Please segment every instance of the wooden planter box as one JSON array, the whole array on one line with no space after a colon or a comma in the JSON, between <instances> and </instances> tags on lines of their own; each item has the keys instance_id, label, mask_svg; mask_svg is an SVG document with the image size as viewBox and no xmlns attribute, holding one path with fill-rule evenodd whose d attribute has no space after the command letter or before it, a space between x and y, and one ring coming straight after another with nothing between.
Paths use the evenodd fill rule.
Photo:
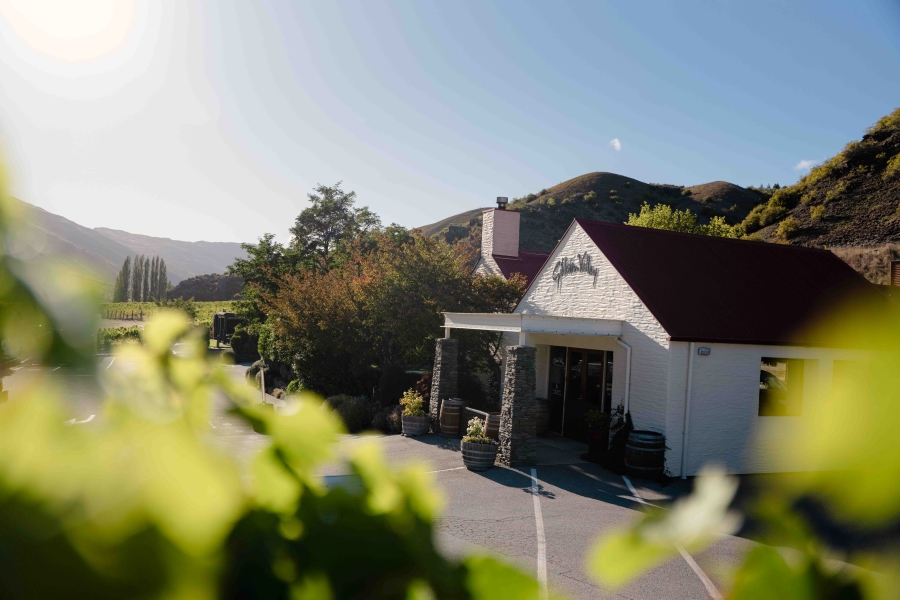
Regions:
<instances>
[{"instance_id":1,"label":"wooden planter box","mask_svg":"<svg viewBox=\"0 0 900 600\"><path fill-rule=\"evenodd\" d=\"M420 416L413 416L401 415L402 427L402 433L409 437L424 435L428 432L430 424L430 419L428 415Z\"/></svg>"},{"instance_id":2,"label":"wooden planter box","mask_svg":"<svg viewBox=\"0 0 900 600\"><path fill-rule=\"evenodd\" d=\"M461 444L461 451L464 465L470 470L475 471L483 471L493 467L499 447L497 444L483 444L467 442L462 441Z\"/></svg>"}]
</instances>

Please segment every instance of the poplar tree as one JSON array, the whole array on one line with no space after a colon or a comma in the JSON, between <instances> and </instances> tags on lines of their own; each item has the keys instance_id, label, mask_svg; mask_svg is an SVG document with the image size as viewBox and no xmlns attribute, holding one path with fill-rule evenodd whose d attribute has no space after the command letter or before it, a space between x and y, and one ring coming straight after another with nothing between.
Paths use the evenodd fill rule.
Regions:
<instances>
[{"instance_id":1,"label":"poplar tree","mask_svg":"<svg viewBox=\"0 0 900 600\"><path fill-rule=\"evenodd\" d=\"M148 300L153 301L158 300L158 272L159 256L152 257L151 264L149 281L149 295Z\"/></svg>"},{"instance_id":2,"label":"poplar tree","mask_svg":"<svg viewBox=\"0 0 900 600\"><path fill-rule=\"evenodd\" d=\"M127 302L129 297L131 278L131 257L126 257L126 258L116 280L113 293L113 302Z\"/></svg>"},{"instance_id":3,"label":"poplar tree","mask_svg":"<svg viewBox=\"0 0 900 600\"><path fill-rule=\"evenodd\" d=\"M142 298L143 266L144 264L142 255L137 255L134 260L132 269L131 288L131 301L140 302Z\"/></svg>"},{"instance_id":4,"label":"poplar tree","mask_svg":"<svg viewBox=\"0 0 900 600\"><path fill-rule=\"evenodd\" d=\"M167 268L164 260L160 257L158 268L158 299L161 301L166 299L167 291L169 284L167 277Z\"/></svg>"},{"instance_id":5,"label":"poplar tree","mask_svg":"<svg viewBox=\"0 0 900 600\"><path fill-rule=\"evenodd\" d=\"M150 257L144 257L143 274L143 280L141 300L143 303L149 300L150 261Z\"/></svg>"}]
</instances>

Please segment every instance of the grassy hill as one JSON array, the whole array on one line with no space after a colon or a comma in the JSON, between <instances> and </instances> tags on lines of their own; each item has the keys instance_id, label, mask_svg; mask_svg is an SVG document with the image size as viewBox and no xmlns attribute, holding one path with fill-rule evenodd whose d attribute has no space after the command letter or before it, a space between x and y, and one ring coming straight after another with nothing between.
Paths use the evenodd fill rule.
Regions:
<instances>
[{"instance_id":1,"label":"grassy hill","mask_svg":"<svg viewBox=\"0 0 900 600\"><path fill-rule=\"evenodd\" d=\"M175 284L193 276L211 273L221 273L238 257L244 257L245 253L237 243L210 242L187 242L134 234L102 228L91 229L22 201L16 200L21 210L24 226L16 237L16 243L23 246L21 251L37 253L52 253L74 261L90 270L99 280L111 283L115 278L126 256L141 254L152 256L161 255L166 261L169 279Z\"/></svg>"},{"instance_id":2,"label":"grassy hill","mask_svg":"<svg viewBox=\"0 0 900 600\"><path fill-rule=\"evenodd\" d=\"M604 172L596 172L579 176L538 192L512 200L509 207L522 213L520 240L523 248L537 250L551 250L575 216L622 223L626 221L629 213L638 213L643 202L653 205L663 203L679 209L688 209L700 215L700 222L707 222L711 216L724 216L730 224L741 222L753 208L768 198L764 193L721 181L712 182L689 187L661 184L650 184L617 174ZM474 209L421 228L427 235L440 235L452 240L467 236L476 244L480 244L481 218L483 209Z\"/></svg>"},{"instance_id":3,"label":"grassy hill","mask_svg":"<svg viewBox=\"0 0 900 600\"><path fill-rule=\"evenodd\" d=\"M868 129L861 140L850 142L843 151L813 169L795 185L781 189L764 205L753 211L745 221L748 232L759 239L811 246L878 247L900 240L900 108Z\"/></svg>"}]
</instances>

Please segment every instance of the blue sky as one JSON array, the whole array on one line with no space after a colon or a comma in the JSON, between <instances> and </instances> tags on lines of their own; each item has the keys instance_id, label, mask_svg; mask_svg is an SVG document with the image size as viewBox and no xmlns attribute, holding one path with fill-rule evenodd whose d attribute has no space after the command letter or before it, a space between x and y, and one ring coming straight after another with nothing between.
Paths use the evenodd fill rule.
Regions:
<instances>
[{"instance_id":1,"label":"blue sky","mask_svg":"<svg viewBox=\"0 0 900 600\"><path fill-rule=\"evenodd\" d=\"M375 2L215 1L178 4L136 3L127 40L100 58L72 64L38 55L0 15L0 40L14 50L0 66L0 131L19 197L84 224L183 239L246 241L270 231L283 237L314 185L341 181L387 221L415 227L491 202L494 195L520 196L590 171L612 171L644 181L690 185L721 179L739 184L792 183L804 172L797 164L819 162L861 136L867 126L900 105L900 3L875 0L868 2ZM136 216L124 207L155 207Z\"/></svg>"}]
</instances>

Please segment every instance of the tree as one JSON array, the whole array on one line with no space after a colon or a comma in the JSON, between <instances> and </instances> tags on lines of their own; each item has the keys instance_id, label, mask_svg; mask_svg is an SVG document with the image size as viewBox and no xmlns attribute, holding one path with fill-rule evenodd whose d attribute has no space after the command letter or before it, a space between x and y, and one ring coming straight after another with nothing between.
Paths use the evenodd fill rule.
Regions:
<instances>
[{"instance_id":1,"label":"tree","mask_svg":"<svg viewBox=\"0 0 900 600\"><path fill-rule=\"evenodd\" d=\"M140 302L142 298L142 293L143 271L144 263L142 255L137 255L134 260L132 270L131 293L131 301Z\"/></svg>"},{"instance_id":2,"label":"tree","mask_svg":"<svg viewBox=\"0 0 900 600\"><path fill-rule=\"evenodd\" d=\"M158 257L154 256L151 260L150 266L149 289L148 300L153 301L157 300L158 270Z\"/></svg>"},{"instance_id":3,"label":"tree","mask_svg":"<svg viewBox=\"0 0 900 600\"><path fill-rule=\"evenodd\" d=\"M164 260L160 257L158 268L157 299L165 302L170 283L167 277L167 268Z\"/></svg>"},{"instance_id":4,"label":"tree","mask_svg":"<svg viewBox=\"0 0 900 600\"><path fill-rule=\"evenodd\" d=\"M238 311L253 321L258 321L264 318L259 302L260 294L273 296L278 292L282 276L296 271L299 260L297 253L292 248L286 248L275 240L274 234L264 234L256 244L241 244L242 249L247 253L247 259L237 259L228 269L228 274L242 277L244 281L242 293L244 300L237 303Z\"/></svg>"},{"instance_id":5,"label":"tree","mask_svg":"<svg viewBox=\"0 0 900 600\"><path fill-rule=\"evenodd\" d=\"M334 265L333 253L342 241L355 238L358 234L371 232L380 228L380 219L366 207L354 208L356 193L352 191L344 193L339 182L330 187L319 184L313 193L307 194L312 206L301 212L290 231L293 237L291 246L310 267L327 271Z\"/></svg>"},{"instance_id":6,"label":"tree","mask_svg":"<svg viewBox=\"0 0 900 600\"><path fill-rule=\"evenodd\" d=\"M441 332L443 311L508 312L518 299L522 288L521 278L512 281L470 274L474 250L461 242L453 247L444 241L427 237L418 232L403 234L397 228L361 237L348 248L348 259L328 271L306 270L283 276L275 294L261 293L262 306L269 315L268 325L282 354L292 357L293 367L306 386L328 395L338 393L368 393L375 382L371 365L378 365L383 373L396 366L428 364L433 358L435 336ZM497 349L496 335L486 334L491 340L481 340L475 332L461 352L461 372L466 366L487 367Z\"/></svg>"},{"instance_id":7,"label":"tree","mask_svg":"<svg viewBox=\"0 0 900 600\"><path fill-rule=\"evenodd\" d=\"M144 302L149 301L150 291L149 285L150 275L150 257L144 257L144 262L142 272L142 284L141 301Z\"/></svg>"},{"instance_id":8,"label":"tree","mask_svg":"<svg viewBox=\"0 0 900 600\"><path fill-rule=\"evenodd\" d=\"M639 214L630 213L626 224L636 226L719 237L741 237L744 231L741 226L731 226L726 223L724 217L718 216L712 217L709 224L698 224L696 215L687 209L680 211L664 204L659 204L652 207L645 201L641 207Z\"/></svg>"},{"instance_id":9,"label":"tree","mask_svg":"<svg viewBox=\"0 0 900 600\"><path fill-rule=\"evenodd\" d=\"M115 282L113 294L113 302L127 302L129 297L131 281L131 258L129 255L125 260Z\"/></svg>"}]
</instances>

